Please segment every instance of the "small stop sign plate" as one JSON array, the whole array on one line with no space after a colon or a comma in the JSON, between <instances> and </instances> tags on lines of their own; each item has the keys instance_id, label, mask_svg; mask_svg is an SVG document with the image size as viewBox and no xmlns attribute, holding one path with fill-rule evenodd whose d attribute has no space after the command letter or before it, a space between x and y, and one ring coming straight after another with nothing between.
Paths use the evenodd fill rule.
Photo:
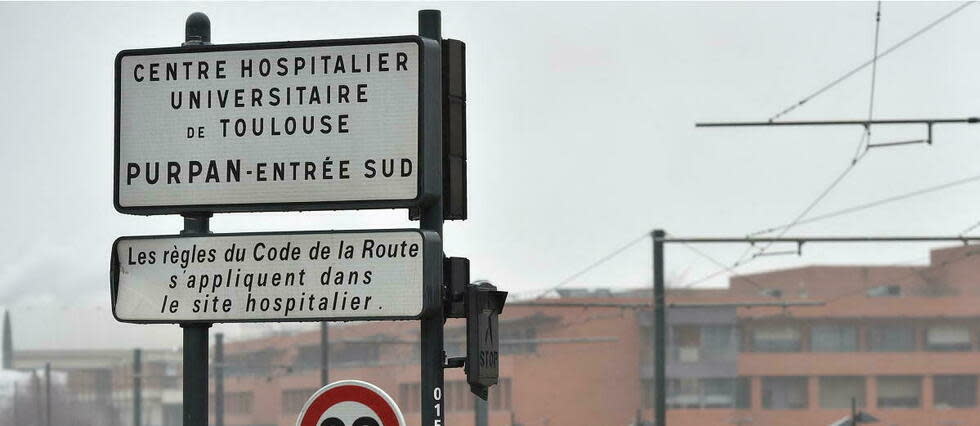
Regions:
<instances>
[{"instance_id":1,"label":"small stop sign plate","mask_svg":"<svg viewBox=\"0 0 980 426\"><path fill-rule=\"evenodd\" d=\"M367 382L355 380L344 380L332 383L320 389L310 397L301 411L297 420L296 426L402 426L406 425L403 415L392 398L380 388Z\"/></svg>"}]
</instances>

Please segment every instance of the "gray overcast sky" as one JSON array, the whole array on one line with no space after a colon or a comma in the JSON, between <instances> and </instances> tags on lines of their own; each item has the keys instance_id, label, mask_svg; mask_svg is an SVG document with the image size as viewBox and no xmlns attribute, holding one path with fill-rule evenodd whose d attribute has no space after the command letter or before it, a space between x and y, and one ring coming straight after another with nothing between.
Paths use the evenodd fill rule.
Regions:
<instances>
[{"instance_id":1,"label":"gray overcast sky","mask_svg":"<svg viewBox=\"0 0 980 426\"><path fill-rule=\"evenodd\" d=\"M116 325L108 312L108 259L111 242L118 236L175 233L182 226L178 216L140 217L119 215L112 207L113 58L120 49L178 45L182 41L184 18L195 10L210 15L214 43L250 42L414 34L418 8L442 8L444 36L467 42L470 221L446 224L446 254L471 258L474 278L486 278L513 292L547 288L625 242L659 226L677 234L742 234L788 221L798 214L849 162L861 133L857 128L700 130L693 125L700 120L763 120L872 56L875 2L856 3L525 3L440 3L0 4L0 37L6 41L0 55L0 180L3 184L0 302L14 312L16 343L22 347L166 347L180 344L176 326ZM973 46L980 37L980 7L970 7L878 63L876 118L980 116L980 52ZM962 125L936 127L936 144L872 151L815 210L814 214L978 174L980 128ZM979 220L978 183L794 229L792 234L954 234ZM414 226L402 211L220 215L211 221L215 232ZM804 258L774 258L754 263L747 271L810 263L887 263L925 257L928 246L885 246L869 248L813 247ZM791 114L788 119L862 118L867 114L870 72L866 70ZM625 288L650 284L649 245L646 241L568 285ZM938 3L883 3L882 50L960 4ZM712 272L715 267L680 247L668 252L668 276L680 282ZM922 138L925 128L876 129L874 141ZM740 248L704 247L726 263L739 255ZM223 326L238 336L274 325ZM724 285L723 276L704 285Z\"/></svg>"}]
</instances>

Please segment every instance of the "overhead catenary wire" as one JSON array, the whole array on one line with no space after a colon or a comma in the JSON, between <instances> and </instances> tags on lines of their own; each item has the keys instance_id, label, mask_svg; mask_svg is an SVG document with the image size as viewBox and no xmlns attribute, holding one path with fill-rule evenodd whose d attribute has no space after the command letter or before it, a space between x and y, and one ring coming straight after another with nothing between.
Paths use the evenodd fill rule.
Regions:
<instances>
[{"instance_id":1,"label":"overhead catenary wire","mask_svg":"<svg viewBox=\"0 0 980 426\"><path fill-rule=\"evenodd\" d=\"M755 244L766 243L770 244L779 243L793 243L799 246L808 243L819 243L846 242L850 243L861 242L867 243L874 242L916 242L920 243L931 242L959 242L965 244L980 242L980 237L961 235L949 236L891 236L849 237L835 236L827 237L766 237L762 236L756 237L668 237L662 240L667 243L680 243L686 247L693 248L692 244L715 244L744 243L751 247ZM689 281L678 288L690 288L702 282L726 272L735 274L734 267L726 266L722 269L699 279ZM762 285L747 276L740 276L755 287L758 288ZM717 262L716 258L713 263Z\"/></svg>"},{"instance_id":2,"label":"overhead catenary wire","mask_svg":"<svg viewBox=\"0 0 980 426\"><path fill-rule=\"evenodd\" d=\"M722 268L731 273L735 274L734 268L729 266L698 249L692 245L687 243L682 244L691 251L708 260L712 263ZM765 286L761 285L750 278L745 277L747 282L761 292L766 290ZM693 284L687 283L678 288L684 289L689 288Z\"/></svg>"},{"instance_id":3,"label":"overhead catenary wire","mask_svg":"<svg viewBox=\"0 0 980 426\"><path fill-rule=\"evenodd\" d=\"M792 243L799 244L822 243L869 243L892 242L920 243L939 242L958 242L966 244L980 242L980 236L954 235L882 235L880 236L810 236L750 237L700 236L696 237L670 236L659 238L658 241L669 243L688 244L692 243L743 244L776 243Z\"/></svg>"},{"instance_id":4,"label":"overhead catenary wire","mask_svg":"<svg viewBox=\"0 0 980 426\"><path fill-rule=\"evenodd\" d=\"M858 212L888 204L980 181L980 174L962 178L867 202L854 205L797 221L783 224L759 230L748 234L748 237L758 236L800 225L809 224ZM573 280L579 277L616 256L646 238L649 234L644 234L619 247L600 258L589 267L577 272L569 277ZM726 264L726 267L701 277L688 281L678 286L682 288L689 288L730 271ZM567 284L567 279L558 285L550 287L546 290L533 290L530 292L545 294ZM980 227L980 220L977 223L959 233L961 235ZM711 258L712 262L717 262L718 258ZM752 246L748 246L746 250L751 250Z\"/></svg>"},{"instance_id":5,"label":"overhead catenary wire","mask_svg":"<svg viewBox=\"0 0 980 426\"><path fill-rule=\"evenodd\" d=\"M865 125L862 135L857 145L857 149L850 163L825 190L818 195L789 225L780 231L779 236L782 236L802 220L849 174L868 151L861 148L870 144L871 133L871 129L870 125ZM873 54L868 113L867 120L870 122L873 118L878 51L878 47L880 28L881 2L879 1L877 5ZM772 246L771 242L757 251L752 257L753 259L764 255L768 249Z\"/></svg>"},{"instance_id":6,"label":"overhead catenary wire","mask_svg":"<svg viewBox=\"0 0 980 426\"><path fill-rule=\"evenodd\" d=\"M654 306L650 303L582 302L515 302L507 305L547 308L579 308L583 309L596 308L601 308L639 310L649 310ZM668 307L681 308L726 307L747 307L800 306L819 306L825 303L821 301L765 301L767 302L747 300L743 302L684 302L668 303Z\"/></svg>"},{"instance_id":7,"label":"overhead catenary wire","mask_svg":"<svg viewBox=\"0 0 980 426\"><path fill-rule=\"evenodd\" d=\"M797 221L795 224L791 222L763 229L747 234L748 237L758 236L774 232L794 226L804 225L859 212L884 205L980 181L980 173L962 178L867 202L854 205ZM574 280L626 250L646 238L648 234L646 233L617 248L600 258L589 267L577 272L569 277ZM679 288L690 288L730 271L727 267L678 285ZM529 292L545 294L567 284L567 279L558 285L550 287L546 290L532 290ZM980 220L978 222L959 233L961 235L980 227ZM751 250L752 246L748 246L746 250ZM712 260L718 261L717 257Z\"/></svg>"},{"instance_id":8,"label":"overhead catenary wire","mask_svg":"<svg viewBox=\"0 0 980 426\"><path fill-rule=\"evenodd\" d=\"M878 53L880 29L881 17L881 1L879 0L876 7L875 22L875 33L873 47L872 66L867 120L870 124L873 118L875 99ZM871 125L864 125L864 132L861 143L859 141L857 149L852 160L855 163L860 160L860 157L866 154L871 145Z\"/></svg>"},{"instance_id":9,"label":"overhead catenary wire","mask_svg":"<svg viewBox=\"0 0 980 426\"><path fill-rule=\"evenodd\" d=\"M773 117L769 119L770 124L795 124L797 123L772 122L776 119L840 83L871 64L873 68L867 121L860 123L847 122L847 124L862 124L864 128L856 153L847 167L790 223L771 228L772 231L779 230L781 235L798 224L803 223L806 216L814 208L853 170L855 166L873 145L870 142L870 125L872 121L876 80L877 60L892 52L928 31L973 3L966 2L900 41L879 54L881 3L880 0L877 4L874 46L874 53L872 58ZM561 287L605 262L642 240L645 236L641 236L566 279L541 293L539 298ZM744 258L753 248L748 246L731 267L725 265L724 269L685 284L685 286L692 286L724 273L732 268L739 267L752 260L764 255L768 245L758 251L749 259ZM930 128L935 123L957 122L976 123L980 120L971 117L966 119L891 120L878 120L883 123L900 124L926 123ZM834 212L805 222L807 223L845 213ZM718 123L697 124L710 126ZM838 124L832 122L819 124ZM907 197L899 196L895 200ZM882 199L882 203L891 201ZM862 153L861 146L865 147ZM914 193L908 196L919 195Z\"/></svg>"},{"instance_id":10,"label":"overhead catenary wire","mask_svg":"<svg viewBox=\"0 0 980 426\"><path fill-rule=\"evenodd\" d=\"M868 117L862 124L863 130L855 151L850 163L844 169L807 207L788 224L780 229L778 236L782 236L801 221L848 175L868 152L871 145L871 124L873 120L877 66L879 44L881 9L881 4L879 0L875 16L875 32L872 62L872 72L869 97ZM747 247L734 263L733 267L743 266L753 260L765 255L768 249L772 246L771 242L766 244L749 257L745 258L751 251L751 247ZM770 119L770 123L718 123L698 124L698 126L753 125L776 124ZM905 124L903 120L890 120L896 124ZM828 124L831 122L814 122L813 124ZM931 134L931 127L933 123L931 120L928 124ZM973 122L970 118L966 122ZM847 124L856 124L848 122Z\"/></svg>"},{"instance_id":11,"label":"overhead catenary wire","mask_svg":"<svg viewBox=\"0 0 980 426\"><path fill-rule=\"evenodd\" d=\"M949 118L928 117L922 118L861 119L802 120L770 122L766 121L732 121L710 122L696 122L694 127L699 128L730 127L801 127L858 126L862 127L875 126L925 125L964 124L975 124L980 123L980 117L970 116L969 117Z\"/></svg>"},{"instance_id":12,"label":"overhead catenary wire","mask_svg":"<svg viewBox=\"0 0 980 426\"><path fill-rule=\"evenodd\" d=\"M875 16L875 32L873 53L869 101L867 120L870 122L873 118L875 96L878 54L880 30L881 18L881 1L877 1L877 10ZM870 125L868 128L868 132L870 135Z\"/></svg>"},{"instance_id":13,"label":"overhead catenary wire","mask_svg":"<svg viewBox=\"0 0 980 426\"><path fill-rule=\"evenodd\" d=\"M869 284L858 289L845 292L841 294L830 298L825 301L826 304L830 304L856 294L865 292L875 287L902 280L911 276L921 274L923 270L940 270L959 262L980 254L980 249L973 249L965 252L957 258L945 260L937 266L933 266L929 265L922 267L911 266L912 271L898 277L891 277L887 280L883 280Z\"/></svg>"},{"instance_id":14,"label":"overhead catenary wire","mask_svg":"<svg viewBox=\"0 0 980 426\"><path fill-rule=\"evenodd\" d=\"M588 265L582 269L564 279L557 284L546 289L532 291L539 294L534 298L538 299L570 283L613 258L649 237L649 233L645 233L622 245Z\"/></svg>"},{"instance_id":15,"label":"overhead catenary wire","mask_svg":"<svg viewBox=\"0 0 980 426\"><path fill-rule=\"evenodd\" d=\"M867 149L900 146L919 144L925 144L929 143L929 139L916 139L914 140L909 140L899 141L868 144L864 147Z\"/></svg>"},{"instance_id":16,"label":"overhead catenary wire","mask_svg":"<svg viewBox=\"0 0 980 426\"><path fill-rule=\"evenodd\" d=\"M919 267L915 266L908 266L911 270L908 273L871 283L852 290L848 290L837 295L823 300L822 306L830 305L844 299L858 294L865 293L876 287L901 281L912 276L919 275L925 270L940 270L974 256L980 254L980 250L969 250L956 258L947 260L941 263L937 266L932 266L928 265ZM907 266L902 263L895 263L882 266L886 267L892 267ZM786 306L785 308L794 306Z\"/></svg>"},{"instance_id":17,"label":"overhead catenary wire","mask_svg":"<svg viewBox=\"0 0 980 426\"><path fill-rule=\"evenodd\" d=\"M796 225L808 224L844 215L861 211L886 204L931 193L974 182L980 181L980 174L944 183L927 187L912 191L903 193L829 212L815 216L796 222ZM764 229L748 234L750 237L769 233L789 227L790 223L784 224ZM980 225L980 221L975 226L967 229L959 234L964 234Z\"/></svg>"},{"instance_id":18,"label":"overhead catenary wire","mask_svg":"<svg viewBox=\"0 0 980 426\"><path fill-rule=\"evenodd\" d=\"M979 221L968 227L959 233L959 235L964 235L973 230L979 227L980 227L980 221Z\"/></svg>"},{"instance_id":19,"label":"overhead catenary wire","mask_svg":"<svg viewBox=\"0 0 980 426\"><path fill-rule=\"evenodd\" d=\"M832 191L834 190L855 167L864 155L857 155L852 160L832 182L820 192L816 198L812 200L810 204L789 223L781 227L779 236L783 235L799 223ZM747 246L730 267L726 266L725 269L730 271L735 268L743 266L764 255L772 244L770 242L750 256L748 256L754 246ZM724 271L717 271L706 276L689 283L689 285L694 285L724 273ZM859 140L858 147L862 145L865 133L862 133L862 139Z\"/></svg>"},{"instance_id":20,"label":"overhead catenary wire","mask_svg":"<svg viewBox=\"0 0 980 426\"><path fill-rule=\"evenodd\" d=\"M949 12L941 16L883 51L837 78L770 117L768 121L772 122L791 112L846 80L877 61L924 34L974 3L972 0L961 4L954 8Z\"/></svg>"},{"instance_id":21,"label":"overhead catenary wire","mask_svg":"<svg viewBox=\"0 0 980 426\"><path fill-rule=\"evenodd\" d=\"M856 166L861 157L855 157L830 184L821 191L817 197L785 227L779 231L778 236L781 237L801 221L824 199L835 189ZM736 262L736 266L743 266L753 259L757 258L772 246L771 241L754 253L749 259L744 259L744 255Z\"/></svg>"}]
</instances>

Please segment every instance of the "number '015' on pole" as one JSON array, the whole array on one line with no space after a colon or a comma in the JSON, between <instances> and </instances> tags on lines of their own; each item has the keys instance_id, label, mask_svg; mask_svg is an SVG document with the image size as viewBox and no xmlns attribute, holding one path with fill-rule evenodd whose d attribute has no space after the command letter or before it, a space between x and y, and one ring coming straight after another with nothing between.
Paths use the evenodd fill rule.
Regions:
<instances>
[{"instance_id":1,"label":"number '015' on pole","mask_svg":"<svg viewBox=\"0 0 980 426\"><path fill-rule=\"evenodd\" d=\"M427 144L442 143L422 125L423 110L441 95L438 43L414 35L358 39L195 46L120 51L115 62L115 140L114 201L117 211L130 214L351 209L415 207L440 192L442 183L431 177L428 165L440 160Z\"/></svg>"}]
</instances>

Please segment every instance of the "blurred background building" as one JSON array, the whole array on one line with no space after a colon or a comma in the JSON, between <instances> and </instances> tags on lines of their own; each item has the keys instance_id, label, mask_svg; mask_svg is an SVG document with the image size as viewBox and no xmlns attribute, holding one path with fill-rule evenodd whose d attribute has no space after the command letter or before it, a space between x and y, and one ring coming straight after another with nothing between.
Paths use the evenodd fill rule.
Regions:
<instances>
[{"instance_id":1,"label":"blurred background building","mask_svg":"<svg viewBox=\"0 0 980 426\"><path fill-rule=\"evenodd\" d=\"M965 246L932 251L929 266L809 266L734 277L726 289L675 289L668 291L668 421L671 426L716 425L827 425L850 413L851 402L890 425L977 425L980 366L980 292L975 279L980 273L980 248ZM550 297L510 301L500 321L500 383L490 390L489 425L649 425L653 395L652 324L649 290L559 289ZM41 425L47 402L43 389L43 367L48 362L61 378L51 399L54 425L132 425L133 352L125 350L48 351L14 351L12 371L22 371L16 402L5 393L0 424ZM320 386L320 334L309 330L225 343L224 362L211 366L224 372L224 407L215 407L213 393L211 413L223 410L226 425L292 425L307 398ZM329 380L358 379L378 384L396 399L410 425L419 425L419 334L416 322L332 323L329 350ZM144 426L180 426L180 351L142 351L142 414ZM447 425L474 425L474 400L461 369L452 369L446 375ZM465 323L451 319L445 332L449 357L464 354Z\"/></svg>"}]
</instances>

